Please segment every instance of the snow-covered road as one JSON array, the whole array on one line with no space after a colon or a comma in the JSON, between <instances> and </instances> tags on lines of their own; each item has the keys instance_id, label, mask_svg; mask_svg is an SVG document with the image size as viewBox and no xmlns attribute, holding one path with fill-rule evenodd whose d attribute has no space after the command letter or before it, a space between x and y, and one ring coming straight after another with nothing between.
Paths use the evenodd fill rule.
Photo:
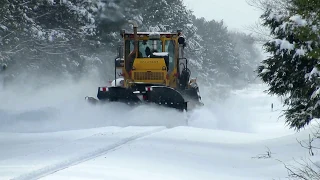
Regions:
<instances>
[{"instance_id":1,"label":"snow-covered road","mask_svg":"<svg viewBox=\"0 0 320 180\"><path fill-rule=\"evenodd\" d=\"M9 92L0 95L1 99L8 103L0 105L0 166L0 179L111 179L115 180L130 179L136 180L147 179L191 180L202 179L240 180L279 179L286 179L287 171L279 160L285 163L294 163L293 158L308 157L308 151L304 149L297 143L297 139L302 140L308 139L309 129L296 133L285 127L283 119L278 119L281 107L278 99L262 93L265 87L260 85L255 85L247 89L236 92L223 102L205 102L206 106L191 113L189 117L189 126L185 126L185 115L179 114L172 110L162 109L151 107L138 107L134 109L119 105L108 105L104 107L89 107L78 99L82 93L49 91L51 96L47 96L48 91L42 92L38 98L32 100L29 94L14 100ZM271 157L266 157L268 149L270 149ZM62 100L56 98L60 96L69 97ZM269 107L274 103L274 111Z\"/></svg>"}]
</instances>

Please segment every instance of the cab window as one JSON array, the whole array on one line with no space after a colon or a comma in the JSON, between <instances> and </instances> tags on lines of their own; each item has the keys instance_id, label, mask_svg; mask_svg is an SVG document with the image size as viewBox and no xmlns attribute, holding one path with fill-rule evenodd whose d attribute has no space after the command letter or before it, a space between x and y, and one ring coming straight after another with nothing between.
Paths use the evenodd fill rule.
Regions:
<instances>
[{"instance_id":1,"label":"cab window","mask_svg":"<svg viewBox=\"0 0 320 180\"><path fill-rule=\"evenodd\" d=\"M168 52L169 56L169 72L170 72L174 69L174 65L175 49L175 41L173 40L166 40L165 43L165 51Z\"/></svg>"},{"instance_id":2,"label":"cab window","mask_svg":"<svg viewBox=\"0 0 320 180\"><path fill-rule=\"evenodd\" d=\"M131 51L132 52L134 49L134 40L126 40L125 43L125 58L127 58Z\"/></svg>"}]
</instances>

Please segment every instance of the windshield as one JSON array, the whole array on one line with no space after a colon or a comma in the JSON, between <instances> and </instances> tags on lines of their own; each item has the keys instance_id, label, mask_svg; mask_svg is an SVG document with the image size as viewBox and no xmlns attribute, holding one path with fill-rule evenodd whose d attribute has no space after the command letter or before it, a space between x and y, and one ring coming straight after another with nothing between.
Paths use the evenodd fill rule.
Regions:
<instances>
[{"instance_id":1,"label":"windshield","mask_svg":"<svg viewBox=\"0 0 320 180\"><path fill-rule=\"evenodd\" d=\"M156 52L162 52L162 41L160 40L140 40L138 43L139 52L139 56L144 58L149 57L150 57L151 53ZM128 57L128 56L134 49L134 40L127 40L126 43L126 49L125 56Z\"/></svg>"},{"instance_id":2,"label":"windshield","mask_svg":"<svg viewBox=\"0 0 320 180\"><path fill-rule=\"evenodd\" d=\"M139 41L139 50L142 54L142 57L150 57L151 53L156 52L162 52L162 41L160 40L142 40L144 41Z\"/></svg>"}]
</instances>

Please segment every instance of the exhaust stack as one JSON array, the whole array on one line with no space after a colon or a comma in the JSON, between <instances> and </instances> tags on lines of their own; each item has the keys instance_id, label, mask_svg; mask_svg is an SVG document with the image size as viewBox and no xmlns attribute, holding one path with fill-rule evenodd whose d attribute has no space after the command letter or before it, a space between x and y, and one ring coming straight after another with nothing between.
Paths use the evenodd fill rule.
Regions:
<instances>
[{"instance_id":1,"label":"exhaust stack","mask_svg":"<svg viewBox=\"0 0 320 180\"><path fill-rule=\"evenodd\" d=\"M136 59L138 56L138 43L137 30L138 26L137 22L133 20L129 20L128 23L133 25L134 37L134 48Z\"/></svg>"}]
</instances>

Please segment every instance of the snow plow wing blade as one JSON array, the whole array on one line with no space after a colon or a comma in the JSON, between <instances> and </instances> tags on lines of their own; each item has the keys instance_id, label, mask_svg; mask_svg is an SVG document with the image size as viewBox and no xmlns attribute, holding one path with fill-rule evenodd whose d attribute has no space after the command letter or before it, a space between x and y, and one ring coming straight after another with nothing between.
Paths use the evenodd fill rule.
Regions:
<instances>
[{"instance_id":1,"label":"snow plow wing blade","mask_svg":"<svg viewBox=\"0 0 320 180\"><path fill-rule=\"evenodd\" d=\"M148 99L148 101L159 105L177 109L183 111L183 110L187 110L187 103L182 95L177 91L169 87L159 86L161 87L153 86L151 87L146 87Z\"/></svg>"},{"instance_id":2,"label":"snow plow wing blade","mask_svg":"<svg viewBox=\"0 0 320 180\"><path fill-rule=\"evenodd\" d=\"M135 95L131 89L127 89L122 87L115 87L101 88L101 86L98 90L97 98L101 101L121 102L128 104L136 104L141 102L141 100Z\"/></svg>"},{"instance_id":3,"label":"snow plow wing blade","mask_svg":"<svg viewBox=\"0 0 320 180\"><path fill-rule=\"evenodd\" d=\"M119 102L131 105L147 104L149 103L157 105L176 109L182 111L187 110L187 103L181 93L172 88L164 86L144 86L138 87L134 89L121 87L99 87L97 97L97 99L90 97L86 97L87 101L92 104L96 104L100 102Z\"/></svg>"}]
</instances>

